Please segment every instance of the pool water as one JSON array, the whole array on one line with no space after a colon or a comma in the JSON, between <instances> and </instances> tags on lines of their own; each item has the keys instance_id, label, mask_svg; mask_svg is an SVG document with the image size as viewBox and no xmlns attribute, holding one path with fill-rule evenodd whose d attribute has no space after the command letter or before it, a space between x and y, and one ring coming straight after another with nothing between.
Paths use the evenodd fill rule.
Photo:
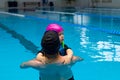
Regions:
<instances>
[{"instance_id":1,"label":"pool water","mask_svg":"<svg viewBox=\"0 0 120 80\"><path fill-rule=\"evenodd\" d=\"M54 22L60 24L64 29L65 43L71 47L74 52L74 55L80 56L80 57L84 58L84 61L75 64L72 68L75 80L118 80L120 79L119 75L120 69L119 70L120 64L120 39L119 35L114 34L110 34L102 31L96 30L78 25L76 25L69 23L60 22L52 21L44 19L29 17L21 17L3 14L0 14L0 63L0 69L1 73L0 78L2 80L6 80L10 79L15 80L38 80L38 71L37 71L33 69L27 69L23 70L19 68L19 65L23 62L30 59L34 58L38 50L41 49L40 42L43 34L47 25Z\"/></svg>"}]
</instances>

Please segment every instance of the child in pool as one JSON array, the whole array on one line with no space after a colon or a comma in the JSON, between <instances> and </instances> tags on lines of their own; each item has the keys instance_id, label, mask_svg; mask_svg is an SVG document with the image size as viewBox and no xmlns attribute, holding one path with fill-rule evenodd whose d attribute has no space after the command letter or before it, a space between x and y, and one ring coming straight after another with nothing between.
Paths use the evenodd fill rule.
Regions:
<instances>
[{"instance_id":1,"label":"child in pool","mask_svg":"<svg viewBox=\"0 0 120 80\"><path fill-rule=\"evenodd\" d=\"M73 56L73 51L70 49L72 48L70 48L65 44L64 43L64 36L63 31L64 31L62 27L60 25L56 24L49 24L46 29L46 31L51 31L49 30L54 31L56 31L57 32L59 36L61 46L60 44L60 47L59 52L62 57L63 55L65 59L64 64L69 64ZM39 60L42 55L38 53L37 57L35 57ZM41 52L44 50L39 51ZM43 62L44 62L44 61L43 60Z\"/></svg>"}]
</instances>

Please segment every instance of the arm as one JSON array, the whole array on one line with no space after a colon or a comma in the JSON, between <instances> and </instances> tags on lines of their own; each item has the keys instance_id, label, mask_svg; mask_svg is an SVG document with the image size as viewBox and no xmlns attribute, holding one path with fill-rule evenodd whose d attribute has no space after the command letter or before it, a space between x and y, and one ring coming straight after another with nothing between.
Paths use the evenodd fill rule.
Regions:
<instances>
[{"instance_id":1,"label":"arm","mask_svg":"<svg viewBox=\"0 0 120 80\"><path fill-rule=\"evenodd\" d=\"M70 64L71 61L73 56L73 51L71 49L67 49L66 52L67 55L64 56L65 60L64 64Z\"/></svg>"},{"instance_id":2,"label":"arm","mask_svg":"<svg viewBox=\"0 0 120 80\"><path fill-rule=\"evenodd\" d=\"M70 59L72 59L73 55L73 51L71 49L67 49L66 51L67 55L66 56Z\"/></svg>"},{"instance_id":3,"label":"arm","mask_svg":"<svg viewBox=\"0 0 120 80\"><path fill-rule=\"evenodd\" d=\"M67 55L64 56L64 64L71 64L71 60L72 61L74 61L72 63L76 63L78 61L82 61L83 59L79 57L75 56L73 56L73 52L71 48L70 48L66 45L64 45L65 50Z\"/></svg>"},{"instance_id":4,"label":"arm","mask_svg":"<svg viewBox=\"0 0 120 80\"><path fill-rule=\"evenodd\" d=\"M70 48L65 44L64 43L64 48L66 52L67 55L66 56L70 58L71 59L72 59L73 53L72 49Z\"/></svg>"},{"instance_id":5,"label":"arm","mask_svg":"<svg viewBox=\"0 0 120 80\"><path fill-rule=\"evenodd\" d=\"M42 65L42 63L35 59L25 62L23 62L20 66L20 68L24 69L25 68L31 68L29 67L35 68L39 68L40 65Z\"/></svg>"},{"instance_id":6,"label":"arm","mask_svg":"<svg viewBox=\"0 0 120 80\"><path fill-rule=\"evenodd\" d=\"M64 64L70 64L71 61L73 56L73 52L71 48L70 48L65 44L64 43L64 48L66 52L66 55L63 57L65 57L65 61Z\"/></svg>"},{"instance_id":7,"label":"arm","mask_svg":"<svg viewBox=\"0 0 120 80\"><path fill-rule=\"evenodd\" d=\"M72 59L71 64L69 65L73 65L77 62L83 61L83 58L81 58L77 56L73 56Z\"/></svg>"}]
</instances>

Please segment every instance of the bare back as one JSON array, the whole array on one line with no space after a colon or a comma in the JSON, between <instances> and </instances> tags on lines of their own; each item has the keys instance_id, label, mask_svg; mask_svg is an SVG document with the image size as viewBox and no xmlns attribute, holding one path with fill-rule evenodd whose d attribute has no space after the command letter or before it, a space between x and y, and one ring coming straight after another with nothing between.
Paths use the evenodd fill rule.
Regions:
<instances>
[{"instance_id":1,"label":"bare back","mask_svg":"<svg viewBox=\"0 0 120 80\"><path fill-rule=\"evenodd\" d=\"M64 60L64 57L60 56L58 56L58 58L52 61L49 60L44 57L45 62L43 64L42 61L40 65L38 64L39 65L38 69L40 70L40 74L41 80L67 80L72 77L73 73L72 75L71 66L69 65L65 65L63 64ZM43 59L42 57L41 59Z\"/></svg>"},{"instance_id":2,"label":"bare back","mask_svg":"<svg viewBox=\"0 0 120 80\"><path fill-rule=\"evenodd\" d=\"M39 59L34 59L23 63L21 64L21 68L27 68L31 67L35 69L39 70L40 74L40 76L41 80L66 80L70 79L73 75L71 70L71 66L78 61L82 61L81 60L79 57L73 56L71 62L71 64L67 65L69 64L63 64L64 60L65 60L64 56L61 56L59 55L55 58L48 59L48 58L44 56L39 56L42 57L38 60Z\"/></svg>"}]
</instances>

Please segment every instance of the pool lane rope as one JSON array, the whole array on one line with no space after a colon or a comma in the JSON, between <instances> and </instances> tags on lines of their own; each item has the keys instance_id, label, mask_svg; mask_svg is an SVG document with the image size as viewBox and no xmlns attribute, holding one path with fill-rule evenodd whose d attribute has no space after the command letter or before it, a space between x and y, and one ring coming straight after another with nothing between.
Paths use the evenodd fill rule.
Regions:
<instances>
[{"instance_id":1,"label":"pool lane rope","mask_svg":"<svg viewBox=\"0 0 120 80\"><path fill-rule=\"evenodd\" d=\"M100 31L105 32L111 34L120 35L120 31L114 30L109 30L101 28L95 28L91 26L84 26L79 24L75 24L67 22L63 22L52 20L40 18L33 16L25 15L12 13L0 11L1 14L5 14L15 16L27 18L37 20L43 20L49 22L47 21L51 22L62 23L67 23L74 26L76 25L81 27L85 27L85 28L97 31Z\"/></svg>"},{"instance_id":2,"label":"pool lane rope","mask_svg":"<svg viewBox=\"0 0 120 80\"><path fill-rule=\"evenodd\" d=\"M15 16L21 17L25 17L25 15L12 13L0 11L1 14L5 14Z\"/></svg>"}]
</instances>

